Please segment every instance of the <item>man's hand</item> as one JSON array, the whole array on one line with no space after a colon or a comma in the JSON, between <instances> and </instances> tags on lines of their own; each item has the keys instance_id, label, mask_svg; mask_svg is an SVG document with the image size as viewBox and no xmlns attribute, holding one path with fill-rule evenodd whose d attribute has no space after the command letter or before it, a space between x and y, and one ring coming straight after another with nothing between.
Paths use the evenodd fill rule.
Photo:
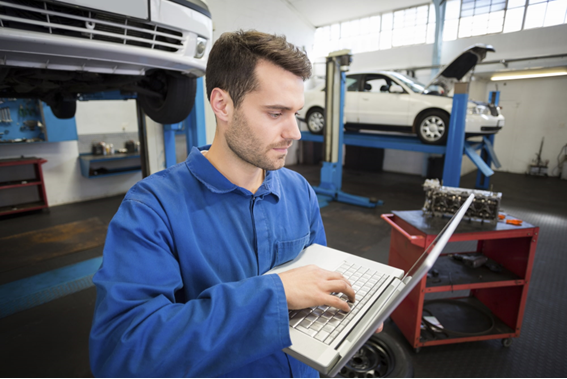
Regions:
<instances>
[{"instance_id":1,"label":"man's hand","mask_svg":"<svg viewBox=\"0 0 567 379\"><path fill-rule=\"evenodd\" d=\"M351 310L346 302L335 296L331 295L332 292L341 293L345 294L352 303L355 299L355 294L350 283L339 273L325 270L315 265L309 265L284 272L279 275L283 284L289 309L300 309L322 305L331 306L347 312Z\"/></svg>"}]
</instances>

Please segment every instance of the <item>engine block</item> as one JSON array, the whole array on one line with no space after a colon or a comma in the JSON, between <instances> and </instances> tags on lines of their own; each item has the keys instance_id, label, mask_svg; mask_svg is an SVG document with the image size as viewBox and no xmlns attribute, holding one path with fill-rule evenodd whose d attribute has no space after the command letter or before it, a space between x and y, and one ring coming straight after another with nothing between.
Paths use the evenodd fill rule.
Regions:
<instances>
[{"instance_id":1,"label":"engine block","mask_svg":"<svg viewBox=\"0 0 567 379\"><path fill-rule=\"evenodd\" d=\"M474 201L466 212L465 217L483 222L487 221L493 223L498 221L502 193L480 190L441 186L438 179L428 179L423 183L423 188L426 194L425 203L422 209L425 215L432 216L453 216L472 192L475 196Z\"/></svg>"}]
</instances>

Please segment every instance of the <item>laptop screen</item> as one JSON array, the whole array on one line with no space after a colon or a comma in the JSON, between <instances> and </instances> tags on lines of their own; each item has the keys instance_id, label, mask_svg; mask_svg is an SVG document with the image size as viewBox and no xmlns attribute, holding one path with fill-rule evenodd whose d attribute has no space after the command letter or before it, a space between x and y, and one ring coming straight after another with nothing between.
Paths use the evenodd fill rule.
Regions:
<instances>
[{"instance_id":1,"label":"laptop screen","mask_svg":"<svg viewBox=\"0 0 567 379\"><path fill-rule=\"evenodd\" d=\"M448 228L456 218L462 218L461 213L465 213L469 207L474 198L474 194L471 194L463 204L461 207L452 217L445 225L442 230L438 233L436 237L431 243L425 250L423 254L419 257L413 265L406 273L402 279L402 282L407 283L407 278L415 276L417 269L421 267L424 262L428 257L430 252L439 240L444 234Z\"/></svg>"}]
</instances>

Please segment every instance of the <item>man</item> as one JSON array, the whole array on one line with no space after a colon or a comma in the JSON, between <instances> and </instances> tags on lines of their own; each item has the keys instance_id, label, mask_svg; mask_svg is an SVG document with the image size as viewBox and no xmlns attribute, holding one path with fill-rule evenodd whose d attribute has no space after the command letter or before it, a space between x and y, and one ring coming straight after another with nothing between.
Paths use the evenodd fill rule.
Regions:
<instances>
[{"instance_id":1,"label":"man","mask_svg":"<svg viewBox=\"0 0 567 379\"><path fill-rule=\"evenodd\" d=\"M207 69L207 93L217 121L217 129L212 145L193 149L185 162L146 178L130 190L109 226L102 267L93 279L97 287L97 300L90 340L91 367L95 376L182 377L186 376L271 377L295 377L318 376L318 372L280 351L290 345L287 310L327 304L348 311L348 304L329 294L342 291L353 301L354 293L350 285L341 275L312 266L289 271L279 275L261 275L273 267L293 259L305 247L314 243L327 244L316 196L306 180L296 173L282 168L289 146L301 137L294 114L303 107L303 81L311 75L311 66L306 56L282 37L251 31L222 34L211 50Z\"/></svg>"}]
</instances>

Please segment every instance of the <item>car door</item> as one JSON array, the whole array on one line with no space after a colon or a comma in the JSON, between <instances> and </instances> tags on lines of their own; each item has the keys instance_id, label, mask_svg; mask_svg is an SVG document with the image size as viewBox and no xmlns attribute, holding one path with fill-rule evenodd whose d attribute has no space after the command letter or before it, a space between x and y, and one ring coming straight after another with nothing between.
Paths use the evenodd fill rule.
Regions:
<instances>
[{"instance_id":1,"label":"car door","mask_svg":"<svg viewBox=\"0 0 567 379\"><path fill-rule=\"evenodd\" d=\"M360 84L360 80L363 75L347 75L346 80L345 106L344 110L345 116L345 123L358 123L358 116L359 94L358 89Z\"/></svg>"},{"instance_id":2,"label":"car door","mask_svg":"<svg viewBox=\"0 0 567 379\"><path fill-rule=\"evenodd\" d=\"M381 74L366 74L360 86L361 91L359 95L358 114L358 119L360 124L379 125L404 126L410 125L408 110L409 112L408 94L402 87L389 77Z\"/></svg>"}]
</instances>

